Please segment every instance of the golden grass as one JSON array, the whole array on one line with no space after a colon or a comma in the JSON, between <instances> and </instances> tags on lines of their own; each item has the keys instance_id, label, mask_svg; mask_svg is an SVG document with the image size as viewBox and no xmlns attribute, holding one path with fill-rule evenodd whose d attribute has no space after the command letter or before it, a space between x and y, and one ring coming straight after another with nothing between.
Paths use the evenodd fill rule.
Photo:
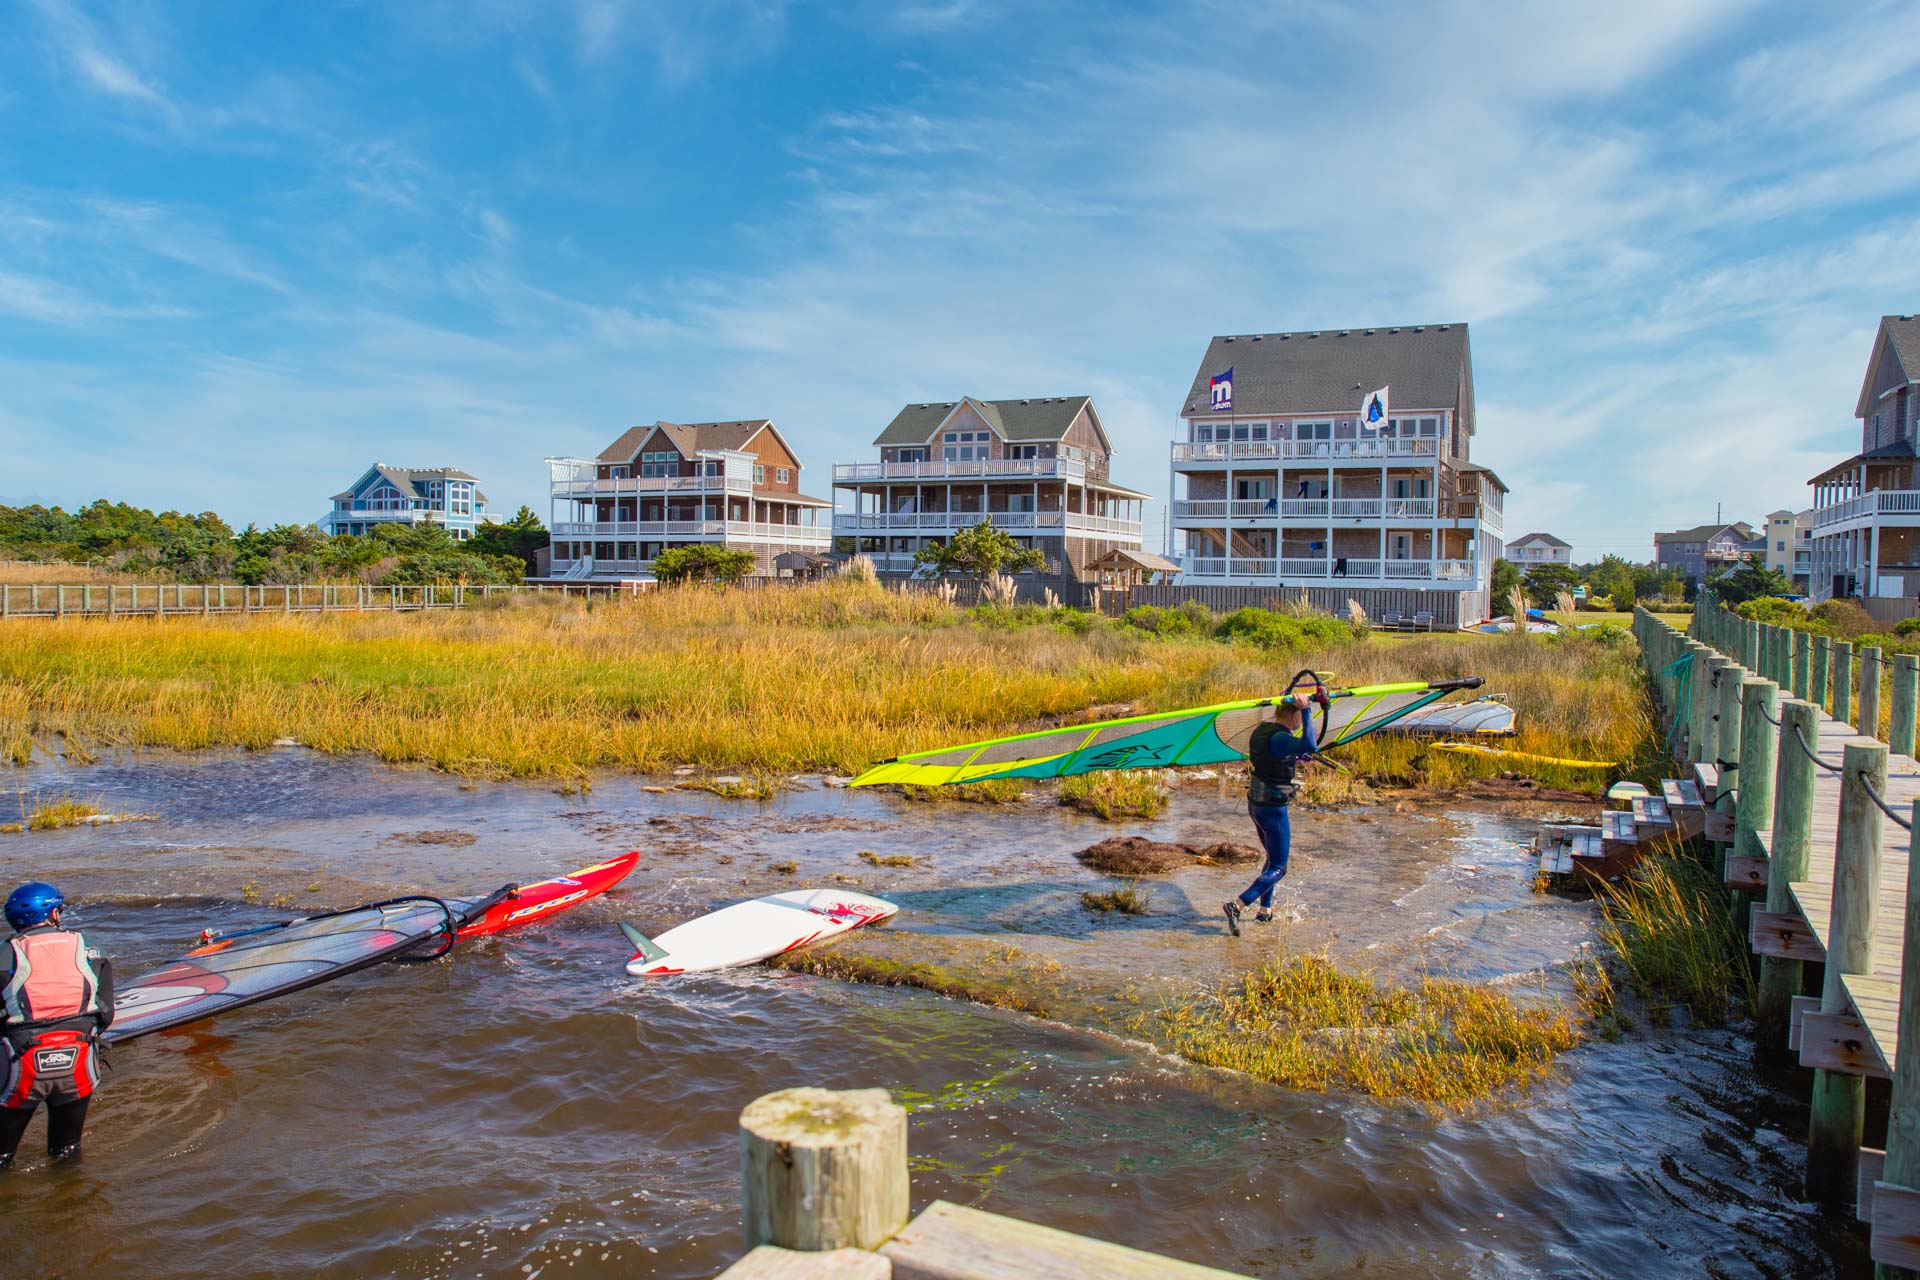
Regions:
<instances>
[{"instance_id":1,"label":"golden grass","mask_svg":"<svg viewBox=\"0 0 1920 1280\"><path fill-rule=\"evenodd\" d=\"M89 566L60 563L41 563L10 561L0 561L0 585L25 586L128 584L142 584L153 581L135 574L94 568Z\"/></svg>"},{"instance_id":2,"label":"golden grass","mask_svg":"<svg viewBox=\"0 0 1920 1280\"><path fill-rule=\"evenodd\" d=\"M1152 818L1163 812L1169 803L1170 792L1155 770L1130 770L1088 773L1062 779L1058 791L1059 803L1109 821Z\"/></svg>"},{"instance_id":3,"label":"golden grass","mask_svg":"<svg viewBox=\"0 0 1920 1280\"><path fill-rule=\"evenodd\" d=\"M1581 1037L1575 1018L1561 1007L1522 1007L1504 993L1431 976L1412 988L1381 987L1368 976L1343 972L1323 956L1284 954L1260 970L1211 992L1142 1016L1136 1028L1197 1064L1232 1069L1289 1088L1319 1091L1334 1090L1441 1105L1458 1105L1537 1080L1548 1072L1556 1055L1574 1047Z\"/></svg>"},{"instance_id":4,"label":"golden grass","mask_svg":"<svg viewBox=\"0 0 1920 1280\"><path fill-rule=\"evenodd\" d=\"M66 795L29 801L23 794L18 797L18 820L0 825L0 834L19 834L24 832L58 830L92 823L97 820L115 822L137 820L140 815L111 811L94 802Z\"/></svg>"},{"instance_id":5,"label":"golden grass","mask_svg":"<svg viewBox=\"0 0 1920 1280\"><path fill-rule=\"evenodd\" d=\"M1116 913L1130 915L1148 915L1150 904L1150 892L1135 882L1111 891L1086 891L1082 893L1082 904L1087 910L1104 914Z\"/></svg>"},{"instance_id":6,"label":"golden grass","mask_svg":"<svg viewBox=\"0 0 1920 1280\"><path fill-rule=\"evenodd\" d=\"M967 803L991 805L1010 805L1023 801L1028 794L1029 784L1025 779L993 779L977 783L948 786L903 785L898 790L906 799L926 803Z\"/></svg>"},{"instance_id":7,"label":"golden grass","mask_svg":"<svg viewBox=\"0 0 1920 1280\"><path fill-rule=\"evenodd\" d=\"M366 751L388 762L425 764L464 775L557 777L581 788L593 770L655 772L680 763L719 773L853 772L894 755L1072 721L1094 706L1124 703L1143 713L1276 692L1299 665L1334 668L1341 683L1479 673L1512 698L1524 730L1511 746L1552 756L1628 758L1652 740L1651 720L1629 641L1619 652L1587 639L1425 637L1388 644L1354 644L1302 657L1198 638L1156 638L1126 626L982 626L932 593L902 594L851 578L794 588L662 590L615 602L512 598L455 611L119 621L28 619L0 623L0 757L25 765L37 743L61 741L74 759L113 746L264 749L285 736L327 753ZM1512 766L1424 751L1424 744L1375 735L1339 752L1358 774L1441 785ZM1016 782L943 794L1006 804L1025 793ZM1565 782L1592 790L1600 781L1588 775Z\"/></svg>"},{"instance_id":8,"label":"golden grass","mask_svg":"<svg viewBox=\"0 0 1920 1280\"><path fill-rule=\"evenodd\" d=\"M1618 957L1634 990L1656 1009L1685 1008L1695 1023L1718 1025L1752 1007L1753 985L1744 920L1714 868L1677 845L1642 861L1622 884L1601 890L1602 936Z\"/></svg>"},{"instance_id":9,"label":"golden grass","mask_svg":"<svg viewBox=\"0 0 1920 1280\"><path fill-rule=\"evenodd\" d=\"M900 854L883 855L871 850L862 850L856 855L860 860L876 867L891 868L902 868L915 866L919 860L917 856Z\"/></svg>"}]
</instances>

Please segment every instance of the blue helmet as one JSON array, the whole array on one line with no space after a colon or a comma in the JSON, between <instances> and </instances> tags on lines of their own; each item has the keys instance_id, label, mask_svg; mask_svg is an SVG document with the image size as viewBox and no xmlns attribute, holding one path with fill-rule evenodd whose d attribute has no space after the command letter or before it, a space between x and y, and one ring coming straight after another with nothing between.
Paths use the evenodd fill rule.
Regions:
<instances>
[{"instance_id":1,"label":"blue helmet","mask_svg":"<svg viewBox=\"0 0 1920 1280\"><path fill-rule=\"evenodd\" d=\"M17 932L45 922L54 910L64 907L64 897L55 886L43 882L30 882L17 887L6 899L4 910L6 920Z\"/></svg>"}]
</instances>

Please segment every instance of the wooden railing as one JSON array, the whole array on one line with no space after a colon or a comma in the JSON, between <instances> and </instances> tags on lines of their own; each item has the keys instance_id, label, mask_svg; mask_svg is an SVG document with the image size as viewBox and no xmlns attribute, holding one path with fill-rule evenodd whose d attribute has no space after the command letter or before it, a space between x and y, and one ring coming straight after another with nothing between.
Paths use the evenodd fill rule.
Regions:
<instances>
[{"instance_id":1,"label":"wooden railing","mask_svg":"<svg viewBox=\"0 0 1920 1280\"><path fill-rule=\"evenodd\" d=\"M114 618L277 613L322 613L364 611L409 611L458 607L513 594L542 593L607 596L638 592L637 584L580 582L576 584L430 585L313 584L309 585L179 584L128 584L0 585L0 618Z\"/></svg>"}]
</instances>

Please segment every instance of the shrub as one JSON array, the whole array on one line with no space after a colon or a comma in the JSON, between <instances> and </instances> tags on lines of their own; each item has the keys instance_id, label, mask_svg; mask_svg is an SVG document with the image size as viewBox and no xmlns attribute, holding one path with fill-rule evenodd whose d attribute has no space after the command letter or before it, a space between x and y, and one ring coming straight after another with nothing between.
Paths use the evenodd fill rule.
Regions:
<instances>
[{"instance_id":1,"label":"shrub","mask_svg":"<svg viewBox=\"0 0 1920 1280\"><path fill-rule=\"evenodd\" d=\"M1586 599L1582 607L1587 611L1602 612L1614 612L1614 601L1608 595L1594 595L1590 594Z\"/></svg>"},{"instance_id":2,"label":"shrub","mask_svg":"<svg viewBox=\"0 0 1920 1280\"><path fill-rule=\"evenodd\" d=\"M1312 644L1327 645L1351 640L1353 632L1346 623L1326 615L1310 616L1285 615L1257 607L1245 607L1230 613L1217 624L1214 634L1219 639L1244 641L1269 649L1294 649Z\"/></svg>"},{"instance_id":3,"label":"shrub","mask_svg":"<svg viewBox=\"0 0 1920 1280\"><path fill-rule=\"evenodd\" d=\"M1920 636L1920 618L1911 618L1899 622L1894 629L1894 635L1901 637L1911 637Z\"/></svg>"},{"instance_id":4,"label":"shrub","mask_svg":"<svg viewBox=\"0 0 1920 1280\"><path fill-rule=\"evenodd\" d=\"M1177 609L1166 609L1152 605L1139 605L1128 610L1122 617L1122 621L1132 627L1156 635L1166 635L1190 633L1194 628L1188 616Z\"/></svg>"},{"instance_id":5,"label":"shrub","mask_svg":"<svg viewBox=\"0 0 1920 1280\"><path fill-rule=\"evenodd\" d=\"M1734 607L1734 612L1740 617L1768 625L1792 627L1798 629L1808 629L1813 620L1804 606L1798 602L1770 596L1751 599L1740 603Z\"/></svg>"},{"instance_id":6,"label":"shrub","mask_svg":"<svg viewBox=\"0 0 1920 1280\"><path fill-rule=\"evenodd\" d=\"M1849 640L1876 631L1879 625L1863 607L1852 600L1826 600L1813 607L1810 615L1813 620L1823 624L1828 634L1839 639Z\"/></svg>"},{"instance_id":7,"label":"shrub","mask_svg":"<svg viewBox=\"0 0 1920 1280\"><path fill-rule=\"evenodd\" d=\"M743 549L723 547L715 544L695 544L662 550L652 562L652 570L656 579L664 583L676 583L702 581L735 582L752 572L755 565L754 553Z\"/></svg>"}]
</instances>

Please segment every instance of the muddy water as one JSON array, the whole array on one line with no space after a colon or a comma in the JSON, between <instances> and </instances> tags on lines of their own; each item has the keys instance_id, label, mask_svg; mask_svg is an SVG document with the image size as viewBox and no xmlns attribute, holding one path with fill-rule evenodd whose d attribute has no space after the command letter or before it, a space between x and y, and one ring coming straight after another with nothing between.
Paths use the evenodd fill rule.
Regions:
<instances>
[{"instance_id":1,"label":"muddy water","mask_svg":"<svg viewBox=\"0 0 1920 1280\"><path fill-rule=\"evenodd\" d=\"M121 1048L79 1166L49 1171L35 1151L1 1186L0 1253L17 1275L711 1276L738 1253L734 1116L755 1095L784 1085L887 1086L912 1107L916 1204L944 1197L1261 1276L1856 1276L1866 1267L1854 1231L1796 1203L1803 1115L1792 1082L1755 1074L1746 1042L1729 1033L1646 1032L1571 1054L1561 1077L1518 1104L1457 1117L1280 1090L1186 1068L1112 1035L933 998L757 969L643 985L622 973L618 915L658 928L727 900L801 884L843 882L895 898L904 908L883 943L910 953L1006 948L1041 957L1090 1016L1234 972L1283 945L1315 947L1400 977L1428 966L1530 992L1593 942L1589 907L1531 893L1519 819L1456 811L1302 814L1279 923L1232 942L1215 925L1217 902L1249 879L1247 868L1194 868L1154 884L1147 917L1091 917L1078 895L1106 883L1070 855L1116 828L1039 805L992 811L807 787L760 806L610 779L582 798L534 785L480 785L290 751L249 757L153 758L13 773L13 784L154 815L140 824L0 838L0 878L51 877L81 904L85 927L127 973L170 958L194 932L416 889L468 892L568 869L632 846L646 856L618 897L433 963L387 967L182 1033ZM1238 804L1201 785L1140 833L1195 842L1248 836ZM913 867L875 868L860 852L916 857Z\"/></svg>"}]
</instances>

